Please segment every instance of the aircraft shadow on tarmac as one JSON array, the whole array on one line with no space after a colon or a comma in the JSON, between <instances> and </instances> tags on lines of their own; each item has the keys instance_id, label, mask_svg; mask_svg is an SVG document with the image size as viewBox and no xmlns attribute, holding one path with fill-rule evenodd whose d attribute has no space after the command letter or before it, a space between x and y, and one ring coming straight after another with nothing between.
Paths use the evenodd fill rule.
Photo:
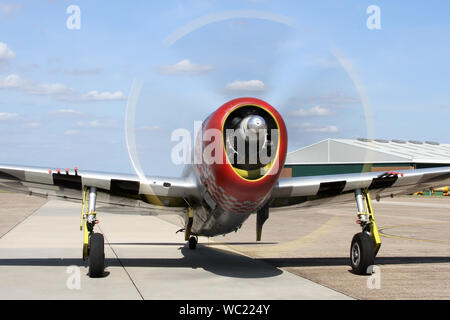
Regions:
<instances>
[{"instance_id":1,"label":"aircraft shadow on tarmac","mask_svg":"<svg viewBox=\"0 0 450 320\"><path fill-rule=\"evenodd\" d=\"M308 267L331 266L342 266L344 265L349 266L349 257L331 257L329 258L261 258L260 261L263 261L280 268L285 267ZM440 263L450 263L450 257L441 257L432 256L428 257L376 257L376 265L390 265L413 264Z\"/></svg>"},{"instance_id":2,"label":"aircraft shadow on tarmac","mask_svg":"<svg viewBox=\"0 0 450 320\"><path fill-rule=\"evenodd\" d=\"M134 243L110 243L110 245L119 246L180 246L180 247L185 245L185 243L179 243L169 242L165 243L155 242L138 242ZM241 246L246 245L271 245L278 244L278 242L256 242L258 243L252 242L235 242L225 243L215 242L213 243L208 243L207 246L209 247L226 245L229 246L237 245Z\"/></svg>"},{"instance_id":3,"label":"aircraft shadow on tarmac","mask_svg":"<svg viewBox=\"0 0 450 320\"><path fill-rule=\"evenodd\" d=\"M209 248L208 246L198 245L197 250L190 250L183 244L179 249L183 256L182 258L109 258L105 259L106 267L132 267L155 268L201 268L209 272L226 277L243 278L262 278L278 276L284 272L277 268L287 267L305 267L328 266L349 266L349 257L311 258L253 258L215 248ZM88 266L82 259L68 258L20 258L18 259L0 259L0 266L69 266L76 265L82 267ZM436 263L450 263L450 257L440 257L432 256L430 257L378 257L376 261L376 265L390 265ZM121 244L117 243L116 245L153 245L152 243L125 243ZM177 246L177 243L155 243L154 245L170 245ZM104 276L108 276L109 272L107 271Z\"/></svg>"},{"instance_id":4,"label":"aircraft shadow on tarmac","mask_svg":"<svg viewBox=\"0 0 450 320\"><path fill-rule=\"evenodd\" d=\"M195 269L200 268L204 270L221 276L239 278L262 278L278 276L283 273L283 271L259 260L250 258L242 255L226 251L216 248L210 248L206 246L198 245L196 250L191 250L184 244L179 249L183 256L182 258L105 258L105 262L106 268L105 277L109 274L107 267L127 267L162 268L188 268ZM82 267L87 266L87 263L81 259L67 258L22 258L18 259L0 259L0 266L70 266L74 265ZM173 243L169 245L177 245Z\"/></svg>"}]
</instances>

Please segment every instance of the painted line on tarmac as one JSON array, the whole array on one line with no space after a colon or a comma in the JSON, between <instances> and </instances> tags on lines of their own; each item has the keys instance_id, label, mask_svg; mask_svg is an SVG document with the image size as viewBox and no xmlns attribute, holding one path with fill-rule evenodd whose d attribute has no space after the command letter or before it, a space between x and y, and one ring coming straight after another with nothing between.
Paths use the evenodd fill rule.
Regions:
<instances>
[{"instance_id":1,"label":"painted line on tarmac","mask_svg":"<svg viewBox=\"0 0 450 320\"><path fill-rule=\"evenodd\" d=\"M278 253L283 252L291 252L294 250L314 242L318 239L322 237L327 233L331 231L338 223L341 218L338 216L334 216L317 229L308 234L297 239L292 241L279 243L280 244L259 246L251 248L243 246L235 245L229 246L225 243L222 244L247 255L254 257L258 253L267 253L274 252Z\"/></svg>"},{"instance_id":2,"label":"painted line on tarmac","mask_svg":"<svg viewBox=\"0 0 450 320\"><path fill-rule=\"evenodd\" d=\"M432 243L445 244L450 244L450 241L435 240L429 239L411 238L413 237L395 235L386 233L385 234L384 230L397 228L404 227L414 227L430 225L436 225L439 223L427 223L425 224L417 224L401 225L391 226L380 228L378 230L380 234L381 235L385 237L392 238L415 241ZM445 224L450 224L450 223L446 222L441 222L440 224L444 223Z\"/></svg>"},{"instance_id":3,"label":"painted line on tarmac","mask_svg":"<svg viewBox=\"0 0 450 320\"><path fill-rule=\"evenodd\" d=\"M405 206L416 207L433 208L446 209L450 209L450 204L446 203L430 203L418 202L410 201L412 202L400 201L379 201L381 202L376 202L376 205L384 205Z\"/></svg>"},{"instance_id":4,"label":"painted line on tarmac","mask_svg":"<svg viewBox=\"0 0 450 320\"><path fill-rule=\"evenodd\" d=\"M19 221L16 223L8 230L2 234L0 234L0 239L4 239L3 238L17 227L23 223L32 216L46 204L49 202L46 202L40 206L24 217Z\"/></svg>"},{"instance_id":5,"label":"painted line on tarmac","mask_svg":"<svg viewBox=\"0 0 450 320\"><path fill-rule=\"evenodd\" d=\"M100 227L98 224L98 227L104 236L105 242L110 248L113 253L121 266L124 270L132 284L143 301L144 300L145 300L141 292L137 286L135 282L128 271L120 258L109 241L108 238L104 232Z\"/></svg>"}]
</instances>

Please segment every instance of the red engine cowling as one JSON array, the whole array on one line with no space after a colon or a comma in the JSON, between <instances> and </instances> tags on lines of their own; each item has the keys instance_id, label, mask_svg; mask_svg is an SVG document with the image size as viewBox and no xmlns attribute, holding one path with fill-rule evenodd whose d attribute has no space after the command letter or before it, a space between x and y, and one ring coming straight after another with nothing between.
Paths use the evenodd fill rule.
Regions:
<instances>
[{"instance_id":1,"label":"red engine cowling","mask_svg":"<svg viewBox=\"0 0 450 320\"><path fill-rule=\"evenodd\" d=\"M274 107L259 99L253 98L239 98L226 103L218 109L203 122L202 131L198 134L195 149L196 169L202 183L213 200L222 208L230 212L248 214L256 211L267 199L271 190L279 178L286 158L288 137L285 124L281 116Z\"/></svg>"}]
</instances>

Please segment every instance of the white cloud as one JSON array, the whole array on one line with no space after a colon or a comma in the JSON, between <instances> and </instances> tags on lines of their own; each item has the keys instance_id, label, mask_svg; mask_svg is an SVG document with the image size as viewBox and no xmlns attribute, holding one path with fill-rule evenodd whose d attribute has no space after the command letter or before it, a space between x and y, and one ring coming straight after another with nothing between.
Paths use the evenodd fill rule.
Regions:
<instances>
[{"instance_id":1,"label":"white cloud","mask_svg":"<svg viewBox=\"0 0 450 320\"><path fill-rule=\"evenodd\" d=\"M50 74L54 74L61 73L74 76L97 75L103 73L104 70L101 68L93 68L81 69L79 68L69 69L55 68L50 70L49 71Z\"/></svg>"},{"instance_id":2,"label":"white cloud","mask_svg":"<svg viewBox=\"0 0 450 320\"><path fill-rule=\"evenodd\" d=\"M1 42L0 43L0 60L10 60L15 58L16 57L14 52L10 49L8 47L5 43Z\"/></svg>"},{"instance_id":3,"label":"white cloud","mask_svg":"<svg viewBox=\"0 0 450 320\"><path fill-rule=\"evenodd\" d=\"M305 130L306 132L310 132L327 133L335 133L339 132L339 129L335 126L331 125L333 126L320 127L310 128Z\"/></svg>"},{"instance_id":4,"label":"white cloud","mask_svg":"<svg viewBox=\"0 0 450 320\"><path fill-rule=\"evenodd\" d=\"M7 20L13 18L16 13L21 10L22 6L20 3L0 3L0 13L3 17L3 19Z\"/></svg>"},{"instance_id":5,"label":"white cloud","mask_svg":"<svg viewBox=\"0 0 450 320\"><path fill-rule=\"evenodd\" d=\"M18 88L24 85L24 82L18 75L14 74L10 74L10 75L3 77L4 76L0 76L0 89L7 88Z\"/></svg>"},{"instance_id":6,"label":"white cloud","mask_svg":"<svg viewBox=\"0 0 450 320\"><path fill-rule=\"evenodd\" d=\"M214 69L214 67L210 65L200 65L191 63L191 60L185 59L173 65L165 65L156 67L156 71L161 74L168 75L197 75L206 73Z\"/></svg>"},{"instance_id":7,"label":"white cloud","mask_svg":"<svg viewBox=\"0 0 450 320\"><path fill-rule=\"evenodd\" d=\"M63 101L78 102L112 101L117 101L126 99L126 97L122 91L110 92L109 91L99 92L94 90L87 93L88 94L81 95L75 90L66 85L58 83L40 83L23 79L16 74L11 74L7 76L0 76L0 89L15 89L22 90L31 95L45 95L54 96L59 100Z\"/></svg>"},{"instance_id":8,"label":"white cloud","mask_svg":"<svg viewBox=\"0 0 450 320\"><path fill-rule=\"evenodd\" d=\"M14 113L0 112L0 121L8 122L10 121L14 123L14 125L19 125L23 128L27 128L31 129L32 128L36 128L40 127L40 123L36 122L30 122L25 119L17 114L18 113Z\"/></svg>"},{"instance_id":9,"label":"white cloud","mask_svg":"<svg viewBox=\"0 0 450 320\"><path fill-rule=\"evenodd\" d=\"M339 63L335 57L329 56L325 56L327 57L320 57L314 60L313 64L321 68L326 69L331 69L339 67Z\"/></svg>"},{"instance_id":10,"label":"white cloud","mask_svg":"<svg viewBox=\"0 0 450 320\"><path fill-rule=\"evenodd\" d=\"M117 126L117 125L116 121L112 120L106 121L97 120L94 120L85 122L80 121L75 124L76 127L91 128L113 128Z\"/></svg>"},{"instance_id":11,"label":"white cloud","mask_svg":"<svg viewBox=\"0 0 450 320\"><path fill-rule=\"evenodd\" d=\"M76 135L80 133L80 131L78 130L66 130L64 133L64 135Z\"/></svg>"},{"instance_id":12,"label":"white cloud","mask_svg":"<svg viewBox=\"0 0 450 320\"><path fill-rule=\"evenodd\" d=\"M54 110L50 112L49 111L49 115L60 116L77 116L82 115L82 113L77 111L73 109L57 109L59 110Z\"/></svg>"},{"instance_id":13,"label":"white cloud","mask_svg":"<svg viewBox=\"0 0 450 320\"><path fill-rule=\"evenodd\" d=\"M227 84L224 89L223 91L226 93L250 93L263 92L267 90L267 87L262 80L255 80L243 81L237 80L235 81Z\"/></svg>"},{"instance_id":14,"label":"white cloud","mask_svg":"<svg viewBox=\"0 0 450 320\"><path fill-rule=\"evenodd\" d=\"M75 90L67 86L62 84L55 83L53 84L28 84L25 89L29 94L36 95L47 95L66 96L75 93Z\"/></svg>"},{"instance_id":15,"label":"white cloud","mask_svg":"<svg viewBox=\"0 0 450 320\"><path fill-rule=\"evenodd\" d=\"M63 84L42 84L36 83L32 81L28 81L23 79L17 74L11 74L5 77L0 76L0 89L21 89L32 95L69 95L74 93L76 91Z\"/></svg>"},{"instance_id":16,"label":"white cloud","mask_svg":"<svg viewBox=\"0 0 450 320\"><path fill-rule=\"evenodd\" d=\"M113 93L107 91L103 92L99 92L94 90L95 91L90 91L90 92L81 96L80 100L83 101L115 101L122 100L126 99L125 95L120 91L117 91Z\"/></svg>"},{"instance_id":17,"label":"white cloud","mask_svg":"<svg viewBox=\"0 0 450 320\"><path fill-rule=\"evenodd\" d=\"M26 123L22 126L25 128L29 128L31 129L35 128L39 128L40 127L40 123L36 122L28 122L30 123Z\"/></svg>"},{"instance_id":18,"label":"white cloud","mask_svg":"<svg viewBox=\"0 0 450 320\"><path fill-rule=\"evenodd\" d=\"M157 125L153 126L142 126L135 129L138 131L155 131L160 130L160 126L156 126Z\"/></svg>"},{"instance_id":19,"label":"white cloud","mask_svg":"<svg viewBox=\"0 0 450 320\"><path fill-rule=\"evenodd\" d=\"M326 126L320 127L322 126L317 126L311 123L304 123L295 125L301 132L318 133L335 133L339 132L339 131L338 127L333 125Z\"/></svg>"},{"instance_id":20,"label":"white cloud","mask_svg":"<svg viewBox=\"0 0 450 320\"><path fill-rule=\"evenodd\" d=\"M332 93L330 94L326 94L321 96L309 97L305 99L303 99L304 102L321 104L324 105L335 105L348 104L359 103L361 100L358 98L352 97L352 96L341 93Z\"/></svg>"},{"instance_id":21,"label":"white cloud","mask_svg":"<svg viewBox=\"0 0 450 320\"><path fill-rule=\"evenodd\" d=\"M316 106L309 109L304 109L302 108L293 112L292 114L293 116L302 117L321 116L327 116L331 114L331 111L327 108L325 108L320 106Z\"/></svg>"},{"instance_id":22,"label":"white cloud","mask_svg":"<svg viewBox=\"0 0 450 320\"><path fill-rule=\"evenodd\" d=\"M301 41L297 40L280 40L276 42L276 52L279 53L284 53L288 51L299 50L303 45L303 43Z\"/></svg>"},{"instance_id":23,"label":"white cloud","mask_svg":"<svg viewBox=\"0 0 450 320\"><path fill-rule=\"evenodd\" d=\"M10 113L0 112L0 121L3 121L14 120L18 119L18 114L14 113Z\"/></svg>"}]
</instances>

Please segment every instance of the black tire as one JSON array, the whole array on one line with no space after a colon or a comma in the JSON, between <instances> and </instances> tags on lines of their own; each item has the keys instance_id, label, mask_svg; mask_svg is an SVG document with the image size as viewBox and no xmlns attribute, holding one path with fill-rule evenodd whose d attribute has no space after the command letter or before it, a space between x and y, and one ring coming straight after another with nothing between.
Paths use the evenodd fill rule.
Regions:
<instances>
[{"instance_id":1,"label":"black tire","mask_svg":"<svg viewBox=\"0 0 450 320\"><path fill-rule=\"evenodd\" d=\"M194 236L190 237L188 244L189 245L189 249L194 250L195 250L198 242L196 238L197 237L192 237Z\"/></svg>"},{"instance_id":2,"label":"black tire","mask_svg":"<svg viewBox=\"0 0 450 320\"><path fill-rule=\"evenodd\" d=\"M102 277L104 273L105 264L104 243L104 238L102 234L98 233L95 233L90 236L89 245L89 277L94 278Z\"/></svg>"},{"instance_id":3,"label":"black tire","mask_svg":"<svg viewBox=\"0 0 450 320\"><path fill-rule=\"evenodd\" d=\"M362 233L355 234L352 240L350 251L350 262L352 269L355 273L361 275L365 275L369 273L367 271L370 266L374 265L375 257L374 248L372 240L368 234L364 232L360 232Z\"/></svg>"}]
</instances>

